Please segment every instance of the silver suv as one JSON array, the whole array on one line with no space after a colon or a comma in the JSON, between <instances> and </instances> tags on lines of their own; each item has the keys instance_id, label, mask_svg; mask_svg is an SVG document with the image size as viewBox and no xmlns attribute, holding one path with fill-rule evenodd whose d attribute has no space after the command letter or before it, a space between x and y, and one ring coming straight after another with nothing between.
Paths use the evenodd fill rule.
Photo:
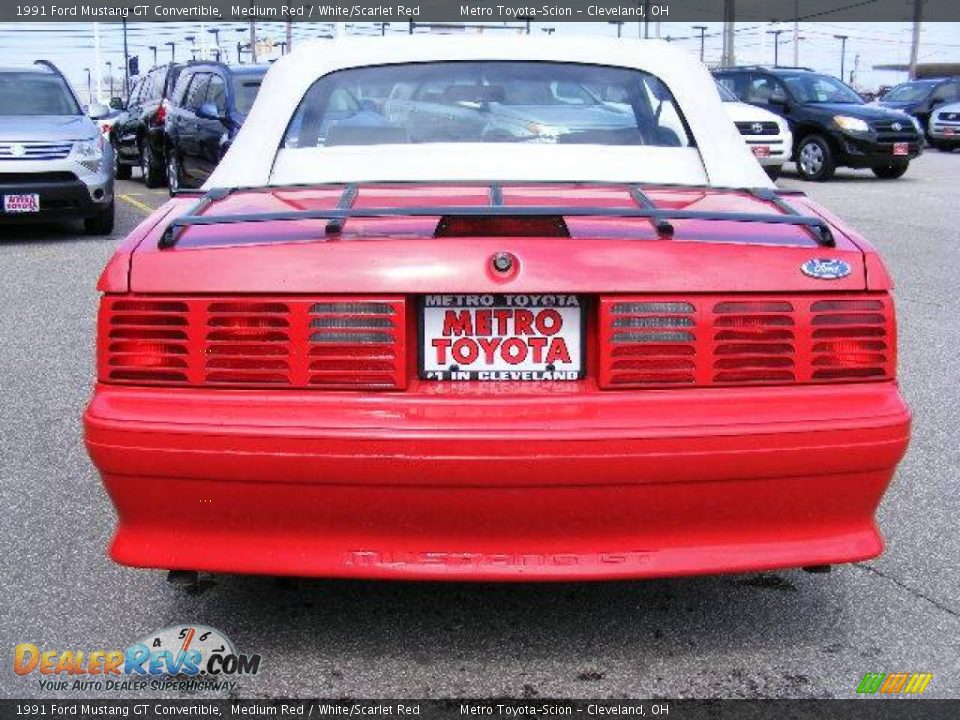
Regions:
<instances>
[{"instance_id":1,"label":"silver suv","mask_svg":"<svg viewBox=\"0 0 960 720\"><path fill-rule=\"evenodd\" d=\"M93 120L106 117L110 109L98 104L90 104L88 118L68 82L53 64L38 60L34 66L15 68L0 67L0 222L81 218L88 234L111 234L114 223L114 176L113 149L104 140Z\"/></svg>"}]
</instances>

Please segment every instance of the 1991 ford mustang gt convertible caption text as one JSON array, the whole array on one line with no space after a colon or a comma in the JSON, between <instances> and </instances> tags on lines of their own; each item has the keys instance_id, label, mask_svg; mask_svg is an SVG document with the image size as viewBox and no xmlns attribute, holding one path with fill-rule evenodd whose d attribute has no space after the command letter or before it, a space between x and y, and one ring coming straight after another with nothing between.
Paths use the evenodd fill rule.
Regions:
<instances>
[{"instance_id":1,"label":"1991 ford mustang gt convertible caption text","mask_svg":"<svg viewBox=\"0 0 960 720\"><path fill-rule=\"evenodd\" d=\"M890 279L875 250L849 227L802 195L776 191L725 114L707 70L667 44L417 37L306 45L274 64L244 128L202 192L173 198L127 237L101 276L97 383L85 417L86 443L118 513L118 527L109 552L117 562L138 567L332 577L525 580L601 579L741 571L850 562L878 555L883 545L873 516L908 442L909 414L896 383L896 329Z\"/></svg>"}]
</instances>

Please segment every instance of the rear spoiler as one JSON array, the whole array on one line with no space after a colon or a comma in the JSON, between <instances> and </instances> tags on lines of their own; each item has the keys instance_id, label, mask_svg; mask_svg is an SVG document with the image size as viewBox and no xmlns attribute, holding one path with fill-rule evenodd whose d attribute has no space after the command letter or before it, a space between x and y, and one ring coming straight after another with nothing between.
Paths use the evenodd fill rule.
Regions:
<instances>
[{"instance_id":1,"label":"rear spoiler","mask_svg":"<svg viewBox=\"0 0 960 720\"><path fill-rule=\"evenodd\" d=\"M327 220L326 235L336 235L341 232L345 221L352 218L420 217L460 218L481 217L535 218L592 217L635 218L649 220L660 237L671 237L674 229L669 220L696 220L802 226L820 247L834 247L835 240L828 224L822 218L800 214L782 198L787 194L766 188L745 189L704 187L715 192L748 192L758 199L771 203L778 209L779 213L742 213L681 210L657 207L638 184L608 183L610 187L624 187L633 203L622 207L545 205L541 206L508 206L503 204L501 183L449 182L457 187L478 186L488 188L490 204L485 206L431 206L354 208L353 204L359 191L358 184L336 185L344 188L337 206L329 209L206 215L202 213L212 204L238 192L263 192L324 186L324 184L224 188L213 188L207 191L180 192L176 195L199 195L199 199L185 214L173 219L164 231L157 245L162 249L174 247L186 227L305 220ZM543 184L532 181L523 183L510 181L509 187ZM573 182L569 185L605 185L597 182L582 183ZM386 185L400 186L404 183L375 183L379 187ZM693 186L675 186L687 189L698 189Z\"/></svg>"}]
</instances>

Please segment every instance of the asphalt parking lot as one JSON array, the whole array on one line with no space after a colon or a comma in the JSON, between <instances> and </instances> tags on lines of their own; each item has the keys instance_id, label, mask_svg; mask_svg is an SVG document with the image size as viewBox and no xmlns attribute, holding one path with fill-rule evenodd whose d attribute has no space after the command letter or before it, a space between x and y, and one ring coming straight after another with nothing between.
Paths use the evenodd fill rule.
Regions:
<instances>
[{"instance_id":1,"label":"asphalt parking lot","mask_svg":"<svg viewBox=\"0 0 960 720\"><path fill-rule=\"evenodd\" d=\"M88 238L72 227L1 228L0 365L3 369L0 439L2 516L0 614L0 693L5 697L116 697L116 693L42 693L35 677L15 677L10 664L15 644L29 642L56 650L121 648L155 628L192 621L220 628L242 651L262 654L261 673L242 680L234 694L243 697L422 697L426 696L625 697L851 697L864 672L932 672L928 696L960 698L960 449L956 441L960 427L960 296L957 292L960 156L929 151L899 181L878 181L868 172L841 171L835 181L821 185L802 183L789 173L779 184L811 193L881 247L898 285L901 381L915 414L914 441L879 514L889 547L881 558L816 576L797 570L764 575L576 585L492 585L293 581L237 577L216 577L191 593L168 585L162 573L116 567L104 556L114 514L84 451L79 418L93 378L93 338L97 276L118 240L167 195L135 180L119 182L118 223L114 238Z\"/></svg>"}]
</instances>

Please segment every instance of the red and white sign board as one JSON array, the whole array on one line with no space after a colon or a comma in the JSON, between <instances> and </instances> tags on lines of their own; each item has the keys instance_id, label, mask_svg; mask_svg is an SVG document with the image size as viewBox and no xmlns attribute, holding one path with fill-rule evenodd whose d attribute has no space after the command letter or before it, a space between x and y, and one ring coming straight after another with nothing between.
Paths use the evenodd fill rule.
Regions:
<instances>
[{"instance_id":1,"label":"red and white sign board","mask_svg":"<svg viewBox=\"0 0 960 720\"><path fill-rule=\"evenodd\" d=\"M39 194L12 194L3 196L3 210L7 213L32 213L39 212L40 208Z\"/></svg>"},{"instance_id":2,"label":"red and white sign board","mask_svg":"<svg viewBox=\"0 0 960 720\"><path fill-rule=\"evenodd\" d=\"M430 380L533 381L566 381L581 378L583 371L583 303L577 296L566 294L539 294L513 295L482 294L478 295L428 295L422 301L420 322L421 334L420 377Z\"/></svg>"}]
</instances>

